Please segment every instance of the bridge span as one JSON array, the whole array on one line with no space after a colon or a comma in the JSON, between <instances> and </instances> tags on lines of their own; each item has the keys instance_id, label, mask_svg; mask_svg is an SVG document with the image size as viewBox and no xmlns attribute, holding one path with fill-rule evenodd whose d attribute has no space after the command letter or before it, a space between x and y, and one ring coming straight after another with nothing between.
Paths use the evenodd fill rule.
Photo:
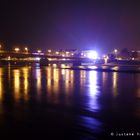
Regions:
<instances>
[{"instance_id":1,"label":"bridge span","mask_svg":"<svg viewBox=\"0 0 140 140\"><path fill-rule=\"evenodd\" d=\"M19 52L21 53L13 52L1 52L0 55L0 62L3 63L22 63L20 64L29 63L35 63L37 62L41 64L41 65L56 64L65 64L80 65L84 65L86 64L91 65L96 62L95 61L95 60L83 57L73 56L69 56L69 57L67 56L63 57L65 56L49 55L45 54L33 53L23 53ZM102 60L100 60L100 63L104 63L104 61ZM99 63L99 60L98 61Z\"/></svg>"}]
</instances>

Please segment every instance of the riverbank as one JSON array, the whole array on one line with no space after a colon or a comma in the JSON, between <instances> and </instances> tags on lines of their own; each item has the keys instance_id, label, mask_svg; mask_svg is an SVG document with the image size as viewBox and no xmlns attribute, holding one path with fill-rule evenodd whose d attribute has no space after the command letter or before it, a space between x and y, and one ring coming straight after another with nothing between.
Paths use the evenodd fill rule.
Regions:
<instances>
[{"instance_id":1,"label":"riverbank","mask_svg":"<svg viewBox=\"0 0 140 140\"><path fill-rule=\"evenodd\" d=\"M118 64L120 65L116 64L96 64L98 65L88 66L74 66L68 67L70 66L62 67L60 68L66 69L81 70L94 70L98 71L113 72L140 72L140 65L126 65Z\"/></svg>"},{"instance_id":2,"label":"riverbank","mask_svg":"<svg viewBox=\"0 0 140 140\"><path fill-rule=\"evenodd\" d=\"M114 72L140 72L140 66L139 61L117 61L119 60L111 62L104 64L100 64L98 63L90 65L86 64L88 65L81 65L59 64L60 63L50 64L43 65L38 61L39 62L27 61L1 61L0 64L1 67L9 65L7 66L23 66L42 67L46 66L45 67L49 66L50 67L64 69L82 70L93 70L100 71L111 72L109 71Z\"/></svg>"}]
</instances>

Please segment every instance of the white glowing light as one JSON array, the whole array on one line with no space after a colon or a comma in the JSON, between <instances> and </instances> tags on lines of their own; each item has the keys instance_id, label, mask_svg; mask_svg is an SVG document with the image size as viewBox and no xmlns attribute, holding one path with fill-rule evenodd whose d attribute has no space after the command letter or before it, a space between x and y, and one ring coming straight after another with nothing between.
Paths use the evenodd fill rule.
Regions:
<instances>
[{"instance_id":1,"label":"white glowing light","mask_svg":"<svg viewBox=\"0 0 140 140\"><path fill-rule=\"evenodd\" d=\"M93 59L97 59L98 57L98 55L96 51L90 51L87 55L88 58Z\"/></svg>"},{"instance_id":2,"label":"white glowing light","mask_svg":"<svg viewBox=\"0 0 140 140\"><path fill-rule=\"evenodd\" d=\"M35 60L40 61L41 58L40 57L36 57Z\"/></svg>"},{"instance_id":3,"label":"white glowing light","mask_svg":"<svg viewBox=\"0 0 140 140\"><path fill-rule=\"evenodd\" d=\"M28 52L28 48L27 47L24 48L26 52L27 50Z\"/></svg>"},{"instance_id":4,"label":"white glowing light","mask_svg":"<svg viewBox=\"0 0 140 140\"><path fill-rule=\"evenodd\" d=\"M114 49L114 53L117 53L119 51L116 49Z\"/></svg>"},{"instance_id":5,"label":"white glowing light","mask_svg":"<svg viewBox=\"0 0 140 140\"><path fill-rule=\"evenodd\" d=\"M37 50L38 54L39 53L43 52L41 50Z\"/></svg>"},{"instance_id":6,"label":"white glowing light","mask_svg":"<svg viewBox=\"0 0 140 140\"><path fill-rule=\"evenodd\" d=\"M50 53L53 51L49 50L47 51Z\"/></svg>"},{"instance_id":7,"label":"white glowing light","mask_svg":"<svg viewBox=\"0 0 140 140\"><path fill-rule=\"evenodd\" d=\"M11 58L12 57L8 56L8 60L11 60Z\"/></svg>"},{"instance_id":8,"label":"white glowing light","mask_svg":"<svg viewBox=\"0 0 140 140\"><path fill-rule=\"evenodd\" d=\"M59 53L60 52L56 52L57 56Z\"/></svg>"},{"instance_id":9,"label":"white glowing light","mask_svg":"<svg viewBox=\"0 0 140 140\"><path fill-rule=\"evenodd\" d=\"M18 52L21 50L19 48L15 48L15 51Z\"/></svg>"}]
</instances>

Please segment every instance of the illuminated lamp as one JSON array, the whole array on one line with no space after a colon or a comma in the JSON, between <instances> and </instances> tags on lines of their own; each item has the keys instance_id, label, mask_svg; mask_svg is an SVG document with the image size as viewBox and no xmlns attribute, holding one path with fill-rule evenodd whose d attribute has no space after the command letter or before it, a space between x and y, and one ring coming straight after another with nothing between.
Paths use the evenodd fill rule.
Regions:
<instances>
[{"instance_id":1,"label":"illuminated lamp","mask_svg":"<svg viewBox=\"0 0 140 140\"><path fill-rule=\"evenodd\" d=\"M90 51L89 53L88 51L87 57L91 59L97 59L98 57L98 55L96 51Z\"/></svg>"}]
</instances>

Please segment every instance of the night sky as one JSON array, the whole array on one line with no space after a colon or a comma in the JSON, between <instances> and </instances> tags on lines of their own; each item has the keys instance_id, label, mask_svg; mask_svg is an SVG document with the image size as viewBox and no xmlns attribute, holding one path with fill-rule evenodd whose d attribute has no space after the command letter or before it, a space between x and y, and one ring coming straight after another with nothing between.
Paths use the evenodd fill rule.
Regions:
<instances>
[{"instance_id":1,"label":"night sky","mask_svg":"<svg viewBox=\"0 0 140 140\"><path fill-rule=\"evenodd\" d=\"M135 1L135 0L99 0L67 0L63 1L59 0L54 1L54 0L49 1L49 0L32 0L0 0L0 41L4 43L6 48L10 48L17 44L27 45L34 49L40 48L44 50L51 48L56 49L63 49L67 48L76 49L96 49L101 52L111 51L115 48L122 49L122 48L135 49L140 49L140 4L139 0Z\"/></svg>"}]
</instances>

